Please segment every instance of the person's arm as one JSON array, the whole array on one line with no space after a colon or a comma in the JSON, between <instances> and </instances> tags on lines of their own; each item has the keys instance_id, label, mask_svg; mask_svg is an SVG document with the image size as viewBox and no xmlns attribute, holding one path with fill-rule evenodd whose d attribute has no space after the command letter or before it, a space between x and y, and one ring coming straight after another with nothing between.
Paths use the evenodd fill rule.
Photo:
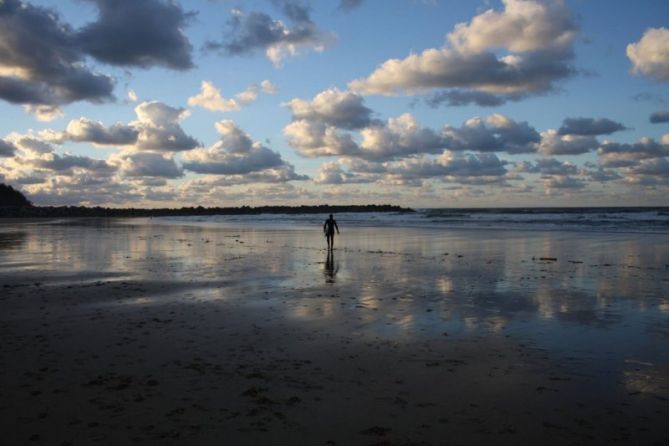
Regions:
<instances>
[{"instance_id":1,"label":"person's arm","mask_svg":"<svg viewBox=\"0 0 669 446\"><path fill-rule=\"evenodd\" d=\"M339 231L338 226L336 222L336 219L334 222L334 225L337 231L337 234L339 234Z\"/></svg>"},{"instance_id":2,"label":"person's arm","mask_svg":"<svg viewBox=\"0 0 669 446\"><path fill-rule=\"evenodd\" d=\"M323 232L326 233L327 233L327 222L326 220L323 226Z\"/></svg>"}]
</instances>

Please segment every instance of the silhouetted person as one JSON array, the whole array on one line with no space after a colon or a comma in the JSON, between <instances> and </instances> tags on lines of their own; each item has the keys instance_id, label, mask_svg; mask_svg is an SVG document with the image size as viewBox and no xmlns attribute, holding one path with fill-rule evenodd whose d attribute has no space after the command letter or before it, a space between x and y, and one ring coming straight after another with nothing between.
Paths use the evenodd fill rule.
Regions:
<instances>
[{"instance_id":1,"label":"silhouetted person","mask_svg":"<svg viewBox=\"0 0 669 446\"><path fill-rule=\"evenodd\" d=\"M333 249L335 229L338 235L339 234L339 230L336 222L333 218L333 214L330 214L328 219L325 222L323 228L327 240L328 250Z\"/></svg>"}]
</instances>

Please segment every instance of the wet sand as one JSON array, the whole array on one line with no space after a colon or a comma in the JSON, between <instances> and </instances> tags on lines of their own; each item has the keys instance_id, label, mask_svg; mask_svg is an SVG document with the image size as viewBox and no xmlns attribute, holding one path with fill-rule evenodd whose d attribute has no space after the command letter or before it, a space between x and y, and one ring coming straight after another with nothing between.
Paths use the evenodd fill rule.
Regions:
<instances>
[{"instance_id":1,"label":"wet sand","mask_svg":"<svg viewBox=\"0 0 669 446\"><path fill-rule=\"evenodd\" d=\"M169 444L447 445L470 444L669 444L669 235L378 228L352 228L340 223L342 233L330 258L318 228L189 225L153 220L109 220L99 219L44 224L11 222L0 225L0 416L4 444Z\"/></svg>"}]
</instances>

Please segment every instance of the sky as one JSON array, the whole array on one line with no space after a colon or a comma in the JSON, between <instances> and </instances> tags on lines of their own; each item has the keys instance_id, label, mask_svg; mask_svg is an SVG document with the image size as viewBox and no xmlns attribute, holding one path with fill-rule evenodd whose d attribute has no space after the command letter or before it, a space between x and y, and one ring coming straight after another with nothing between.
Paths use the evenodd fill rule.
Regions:
<instances>
[{"instance_id":1,"label":"sky","mask_svg":"<svg viewBox=\"0 0 669 446\"><path fill-rule=\"evenodd\" d=\"M395 204L412 207L669 206L669 3L665 0L257 0L0 0L0 181L23 191L37 205L148 207L333 204Z\"/></svg>"}]
</instances>

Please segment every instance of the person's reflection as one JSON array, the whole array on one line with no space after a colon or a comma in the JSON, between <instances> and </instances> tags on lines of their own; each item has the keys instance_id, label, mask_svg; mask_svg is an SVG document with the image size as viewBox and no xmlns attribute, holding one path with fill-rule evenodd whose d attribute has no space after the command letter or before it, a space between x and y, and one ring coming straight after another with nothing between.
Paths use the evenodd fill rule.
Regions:
<instances>
[{"instance_id":1,"label":"person's reflection","mask_svg":"<svg viewBox=\"0 0 669 446\"><path fill-rule=\"evenodd\" d=\"M334 253L332 250L328 250L326 259L324 272L326 280L326 283L335 283L335 277L338 271L338 264L335 264L334 257Z\"/></svg>"}]
</instances>

